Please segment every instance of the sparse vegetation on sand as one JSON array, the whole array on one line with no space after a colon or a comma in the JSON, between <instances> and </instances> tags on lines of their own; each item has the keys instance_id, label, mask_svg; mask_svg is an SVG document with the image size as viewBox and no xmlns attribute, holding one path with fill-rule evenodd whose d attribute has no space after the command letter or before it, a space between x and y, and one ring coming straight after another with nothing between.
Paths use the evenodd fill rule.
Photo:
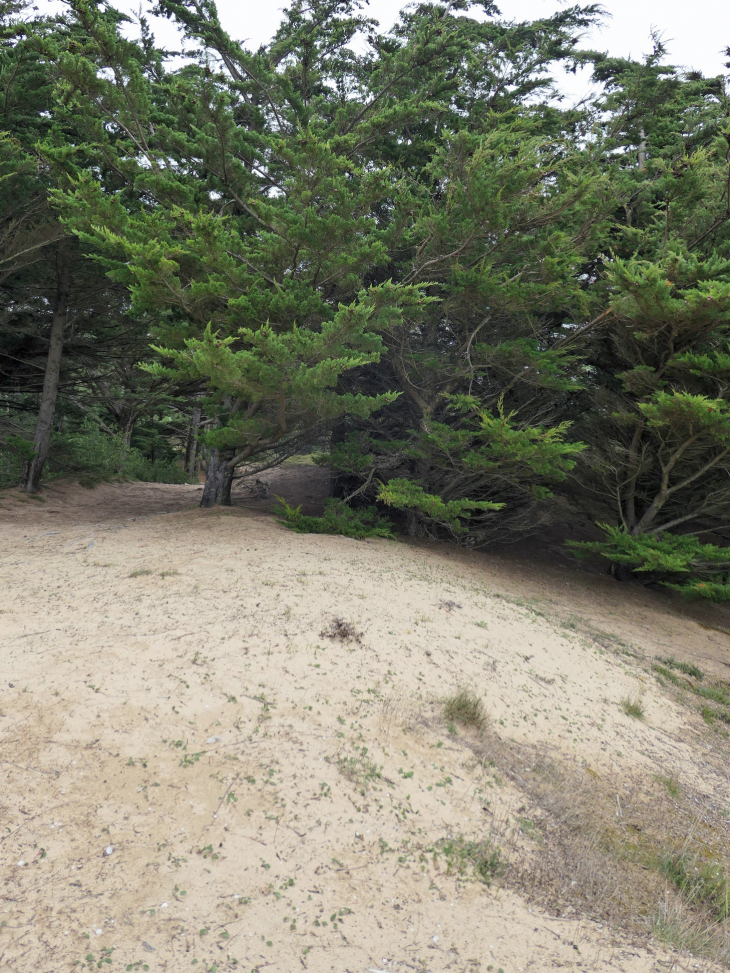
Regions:
<instances>
[{"instance_id":1,"label":"sparse vegetation on sand","mask_svg":"<svg viewBox=\"0 0 730 973\"><path fill-rule=\"evenodd\" d=\"M487 718L482 699L469 689L461 689L455 694L446 698L444 702L444 717L447 721L465 726L481 729L487 724Z\"/></svg>"},{"instance_id":2,"label":"sparse vegetation on sand","mask_svg":"<svg viewBox=\"0 0 730 973\"><path fill-rule=\"evenodd\" d=\"M1 880L22 890L22 906L8 899L3 906L0 947L22 973L43 965L49 945L60 964L92 957L113 972L140 963L140 949L172 968L193 956L201 967L254 969L266 959L294 970L321 949L354 966L388 934L397 947L404 919L418 915L417 951L436 958L443 940L464 955L491 955L504 970L575 962L574 943L591 971L611 973L605 958L620 949L625 973L648 973L657 962L706 963L708 971L729 965L727 894L730 838L723 794L728 783L722 638L639 593L630 597L609 578L593 578L482 555L458 561L442 550L404 544L343 545L336 537L282 532L273 518L255 510L166 512L177 496L196 502L194 487L119 484L88 491L62 486L41 506L8 502L0 544L10 570L0 594L8 684L2 695L2 718L24 730L1 739L7 823ZM55 917L39 938L35 918L51 896ZM499 940L507 906L511 937ZM143 497L144 515L130 502Z\"/></svg>"}]
</instances>

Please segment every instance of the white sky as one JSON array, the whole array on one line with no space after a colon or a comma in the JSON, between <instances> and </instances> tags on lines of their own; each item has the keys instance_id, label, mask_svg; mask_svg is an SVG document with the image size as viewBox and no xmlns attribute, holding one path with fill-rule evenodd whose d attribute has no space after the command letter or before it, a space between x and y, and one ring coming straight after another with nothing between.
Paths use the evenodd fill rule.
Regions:
<instances>
[{"instance_id":1,"label":"white sky","mask_svg":"<svg viewBox=\"0 0 730 973\"><path fill-rule=\"evenodd\" d=\"M615 56L639 56L651 50L650 34L653 28L659 29L669 49L669 63L702 70L707 76L727 73L721 51L730 45L730 0L604 0L604 7L609 15L602 26L586 35L583 46L606 51ZM277 0L216 0L223 25L232 36L253 48L268 40L276 30L285 2ZM549 15L567 5L559 0L496 0L504 18L527 21ZM379 21L383 29L390 27L396 19L402 4L396 0L370 0L366 12ZM152 22L158 41L172 48L178 45L176 33L165 20ZM567 76L563 86L570 98L587 94L588 78ZM129 13L139 10L141 0L111 0L114 6ZM36 0L40 9L58 9L58 0ZM142 7L149 10L150 0L142 0Z\"/></svg>"}]
</instances>

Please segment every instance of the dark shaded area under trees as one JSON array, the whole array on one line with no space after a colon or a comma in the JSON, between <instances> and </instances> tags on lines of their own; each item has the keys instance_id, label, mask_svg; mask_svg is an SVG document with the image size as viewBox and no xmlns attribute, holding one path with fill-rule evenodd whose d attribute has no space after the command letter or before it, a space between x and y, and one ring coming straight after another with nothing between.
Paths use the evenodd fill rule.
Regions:
<instances>
[{"instance_id":1,"label":"dark shaded area under trees","mask_svg":"<svg viewBox=\"0 0 730 973\"><path fill-rule=\"evenodd\" d=\"M0 3L0 428L3 476L36 491L44 472L135 476L183 481L205 454L204 506L229 503L233 478L318 444L344 502L395 514L403 530L481 546L539 529L557 502L581 509L603 526L604 539L580 550L607 558L619 577L638 574L714 600L730 599L730 554L725 546L730 509L730 107L726 81L669 66L659 37L652 55L637 63L580 48L581 33L601 16L598 6L570 7L543 21L508 23L490 1L417 4L385 34L353 0L294 0L271 42L252 52L224 32L212 0L158 0L156 11L181 27L186 53L161 51L143 20L135 40L124 15L95 0L70 0L64 17L46 18L21 2ZM597 95L574 108L557 99L553 79L559 67L590 65Z\"/></svg>"}]
</instances>

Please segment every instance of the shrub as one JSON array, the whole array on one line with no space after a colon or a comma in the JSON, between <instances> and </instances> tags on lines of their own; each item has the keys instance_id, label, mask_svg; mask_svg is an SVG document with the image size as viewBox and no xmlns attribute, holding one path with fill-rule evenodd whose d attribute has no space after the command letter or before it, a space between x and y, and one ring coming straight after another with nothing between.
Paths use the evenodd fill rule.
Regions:
<instances>
[{"instance_id":1,"label":"shrub","mask_svg":"<svg viewBox=\"0 0 730 973\"><path fill-rule=\"evenodd\" d=\"M393 538L393 527L389 520L382 518L374 507L353 509L334 499L328 499L323 516L309 516L301 513L301 506L293 507L280 497L276 497L280 505L278 521L295 532L306 533L340 535L356 539L379 537Z\"/></svg>"},{"instance_id":2,"label":"shrub","mask_svg":"<svg viewBox=\"0 0 730 973\"><path fill-rule=\"evenodd\" d=\"M626 697L620 701L621 707L625 714L639 720L643 720L645 715L643 705L639 699Z\"/></svg>"},{"instance_id":3,"label":"shrub","mask_svg":"<svg viewBox=\"0 0 730 973\"><path fill-rule=\"evenodd\" d=\"M138 449L127 447L121 436L111 436L89 422L74 431L53 433L48 461L44 469L43 480L48 481L64 477L76 477L83 486L92 487L97 483L119 478L149 482L178 483L190 482L181 464L170 458L151 460ZM0 453L0 488L17 485L23 461L30 449L30 441L14 442L20 437L6 437Z\"/></svg>"},{"instance_id":4,"label":"shrub","mask_svg":"<svg viewBox=\"0 0 730 973\"><path fill-rule=\"evenodd\" d=\"M447 721L473 727L480 729L486 724L487 718L481 699L468 689L462 689L456 694L447 698L444 702L444 717Z\"/></svg>"},{"instance_id":5,"label":"shrub","mask_svg":"<svg viewBox=\"0 0 730 973\"><path fill-rule=\"evenodd\" d=\"M694 535L675 535L664 533L632 535L623 528L600 524L606 536L604 541L582 542L567 541L566 545L574 550L579 557L597 554L609 560L614 565L623 565L638 574L655 575L657 581L689 597L702 598L714 601L730 600L730 549L711 544L704 544Z\"/></svg>"}]
</instances>

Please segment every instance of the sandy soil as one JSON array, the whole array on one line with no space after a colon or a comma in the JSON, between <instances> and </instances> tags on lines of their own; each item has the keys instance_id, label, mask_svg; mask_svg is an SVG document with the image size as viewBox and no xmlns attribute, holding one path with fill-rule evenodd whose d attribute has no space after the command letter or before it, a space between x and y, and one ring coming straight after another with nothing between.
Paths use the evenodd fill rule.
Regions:
<instances>
[{"instance_id":1,"label":"sandy soil","mask_svg":"<svg viewBox=\"0 0 730 973\"><path fill-rule=\"evenodd\" d=\"M730 639L646 592L556 567L430 545L292 534L272 519L264 497L227 510L199 511L197 486L103 485L91 491L59 482L35 502L8 490L0 498L2 680L0 684L1 971L52 973L112 961L101 969L331 971L350 973L569 969L639 971L712 969L708 964L629 937L571 910L553 916L504 883L488 887L456 869L445 840L494 841L505 860L527 862L540 852L518 824L531 808L518 781L498 775L473 731L450 733L441 716L442 698L466 685L484 698L494 740L525 754L541 749L581 774L635 784L671 769L684 786L714 806L730 806L726 742L649 677L643 660L671 653L727 678ZM314 470L288 494L315 503L320 471ZM634 721L619 706L623 697L641 698L647 719ZM352 625L352 638L329 637L335 617Z\"/></svg>"}]
</instances>

